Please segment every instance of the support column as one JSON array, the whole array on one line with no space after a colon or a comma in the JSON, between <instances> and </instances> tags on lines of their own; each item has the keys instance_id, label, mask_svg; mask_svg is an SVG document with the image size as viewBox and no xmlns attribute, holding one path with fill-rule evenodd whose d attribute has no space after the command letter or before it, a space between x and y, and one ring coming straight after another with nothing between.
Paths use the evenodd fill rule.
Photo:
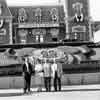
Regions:
<instances>
[{"instance_id":1,"label":"support column","mask_svg":"<svg viewBox=\"0 0 100 100\"><path fill-rule=\"evenodd\" d=\"M65 14L65 18L66 30L66 34L65 39L69 39L70 37L68 26L68 20L69 20L68 16L68 12L67 5L68 1L67 0L63 0L64 10Z\"/></svg>"},{"instance_id":2,"label":"support column","mask_svg":"<svg viewBox=\"0 0 100 100\"><path fill-rule=\"evenodd\" d=\"M92 22L90 18L89 25L89 41L92 42L93 42L94 38L93 37L92 26Z\"/></svg>"},{"instance_id":3,"label":"support column","mask_svg":"<svg viewBox=\"0 0 100 100\"><path fill-rule=\"evenodd\" d=\"M9 28L9 44L13 44L12 37L12 19L6 19L7 24L8 22Z\"/></svg>"},{"instance_id":4,"label":"support column","mask_svg":"<svg viewBox=\"0 0 100 100\"><path fill-rule=\"evenodd\" d=\"M13 40L12 33L12 20L10 18L9 23L9 37L10 41L9 39L9 44L13 44Z\"/></svg>"}]
</instances>

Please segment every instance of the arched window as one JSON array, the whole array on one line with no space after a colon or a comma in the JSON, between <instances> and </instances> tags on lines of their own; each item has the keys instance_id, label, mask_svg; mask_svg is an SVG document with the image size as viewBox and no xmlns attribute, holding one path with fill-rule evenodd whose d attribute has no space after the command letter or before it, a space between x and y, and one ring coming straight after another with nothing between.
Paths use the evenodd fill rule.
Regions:
<instances>
[{"instance_id":1,"label":"arched window","mask_svg":"<svg viewBox=\"0 0 100 100\"><path fill-rule=\"evenodd\" d=\"M41 9L39 8L37 8L35 12L35 16L41 16Z\"/></svg>"},{"instance_id":2,"label":"arched window","mask_svg":"<svg viewBox=\"0 0 100 100\"><path fill-rule=\"evenodd\" d=\"M42 12L40 8L37 8L35 12L36 21L39 22L41 21Z\"/></svg>"},{"instance_id":3,"label":"arched window","mask_svg":"<svg viewBox=\"0 0 100 100\"><path fill-rule=\"evenodd\" d=\"M19 9L18 17L18 21L21 22L25 22L27 20L27 16L26 12L24 8L20 8L22 9Z\"/></svg>"},{"instance_id":4,"label":"arched window","mask_svg":"<svg viewBox=\"0 0 100 100\"><path fill-rule=\"evenodd\" d=\"M77 2L72 5L75 13L75 17L78 22L81 21L83 21L83 14L82 10L83 8L83 4L79 2Z\"/></svg>"},{"instance_id":5,"label":"arched window","mask_svg":"<svg viewBox=\"0 0 100 100\"><path fill-rule=\"evenodd\" d=\"M56 8L52 8L51 11L51 15L52 21L57 22L58 20L58 10Z\"/></svg>"}]
</instances>

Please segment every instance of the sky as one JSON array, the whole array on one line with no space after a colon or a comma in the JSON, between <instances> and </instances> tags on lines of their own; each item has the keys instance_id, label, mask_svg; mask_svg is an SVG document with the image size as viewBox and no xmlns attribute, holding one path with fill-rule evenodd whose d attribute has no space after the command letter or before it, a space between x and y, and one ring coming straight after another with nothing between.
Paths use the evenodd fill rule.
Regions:
<instances>
[{"instance_id":1,"label":"sky","mask_svg":"<svg viewBox=\"0 0 100 100\"><path fill-rule=\"evenodd\" d=\"M26 6L32 5L30 6L39 5L53 5L58 4L58 2L59 0L6 0L9 7L10 6L23 6L21 5ZM91 16L93 21L100 21L100 11L99 13L100 7L100 0L89 0L90 4L90 16ZM100 41L100 37L99 39L100 35L100 31L99 31L94 34L95 38L93 39L97 42ZM64 3L64 0L60 0L63 2L61 3Z\"/></svg>"}]
</instances>

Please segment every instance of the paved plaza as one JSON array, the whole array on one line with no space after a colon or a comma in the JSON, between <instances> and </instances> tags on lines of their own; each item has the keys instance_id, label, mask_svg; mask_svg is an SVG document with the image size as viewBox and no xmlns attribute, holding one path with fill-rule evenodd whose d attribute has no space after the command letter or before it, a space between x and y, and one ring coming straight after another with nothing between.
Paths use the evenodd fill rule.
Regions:
<instances>
[{"instance_id":1,"label":"paved plaza","mask_svg":"<svg viewBox=\"0 0 100 100\"><path fill-rule=\"evenodd\" d=\"M67 86L63 87L61 92L44 92L46 91L41 92L37 92L35 87L34 90L32 87L31 91L32 89L32 93L30 94L25 95L23 94L23 90L21 89L12 89L8 90L4 89L5 90L0 90L0 100L100 100L100 85L85 85L87 86L83 85L85 86Z\"/></svg>"}]
</instances>

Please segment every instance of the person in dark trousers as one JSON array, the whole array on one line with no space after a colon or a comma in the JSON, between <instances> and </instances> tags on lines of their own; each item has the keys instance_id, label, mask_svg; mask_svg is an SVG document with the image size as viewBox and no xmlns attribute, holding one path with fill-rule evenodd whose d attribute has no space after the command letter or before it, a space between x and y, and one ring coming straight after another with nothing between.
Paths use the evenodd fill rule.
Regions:
<instances>
[{"instance_id":1,"label":"person in dark trousers","mask_svg":"<svg viewBox=\"0 0 100 100\"><path fill-rule=\"evenodd\" d=\"M30 90L31 82L32 68L32 66L29 62L29 61L28 57L25 57L24 59L23 70L24 84L24 93L31 92Z\"/></svg>"},{"instance_id":2,"label":"person in dark trousers","mask_svg":"<svg viewBox=\"0 0 100 100\"><path fill-rule=\"evenodd\" d=\"M52 66L53 76L53 78L54 82L53 80L54 86L54 90L57 91L61 91L61 84L62 70L62 64L58 62L56 64L55 60Z\"/></svg>"},{"instance_id":3,"label":"person in dark trousers","mask_svg":"<svg viewBox=\"0 0 100 100\"><path fill-rule=\"evenodd\" d=\"M51 91L51 68L50 64L48 60L46 62L46 59L43 65L44 78L44 82L46 91L49 92Z\"/></svg>"}]
</instances>

